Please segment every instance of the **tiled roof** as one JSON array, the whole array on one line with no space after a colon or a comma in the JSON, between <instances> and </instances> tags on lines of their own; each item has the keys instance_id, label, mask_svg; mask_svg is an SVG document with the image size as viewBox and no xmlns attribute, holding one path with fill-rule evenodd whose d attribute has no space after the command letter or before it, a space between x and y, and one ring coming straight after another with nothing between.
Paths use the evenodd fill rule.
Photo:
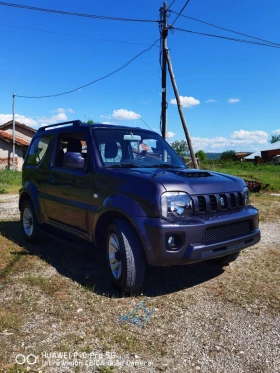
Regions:
<instances>
[{"instance_id":1,"label":"tiled roof","mask_svg":"<svg viewBox=\"0 0 280 373\"><path fill-rule=\"evenodd\" d=\"M36 130L35 129L24 124L20 123L16 121L15 122L15 126L16 126L32 131L34 133L35 133L38 131ZM8 126L14 123L13 122L12 120L11 120L0 126L0 130L2 130Z\"/></svg>"},{"instance_id":2,"label":"tiled roof","mask_svg":"<svg viewBox=\"0 0 280 373\"><path fill-rule=\"evenodd\" d=\"M13 140L13 136L10 134L4 131L0 130L0 139L1 139L7 142L12 142ZM24 146L29 146L29 142L25 140L18 138L20 137L15 137L15 142L17 145Z\"/></svg>"}]
</instances>

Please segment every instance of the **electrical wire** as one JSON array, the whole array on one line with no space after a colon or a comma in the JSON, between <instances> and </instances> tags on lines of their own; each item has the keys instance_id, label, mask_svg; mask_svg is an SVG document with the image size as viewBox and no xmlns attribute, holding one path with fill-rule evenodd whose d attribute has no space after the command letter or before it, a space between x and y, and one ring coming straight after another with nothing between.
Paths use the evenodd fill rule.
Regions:
<instances>
[{"instance_id":1,"label":"electrical wire","mask_svg":"<svg viewBox=\"0 0 280 373\"><path fill-rule=\"evenodd\" d=\"M197 32L190 30L183 29L179 28L175 28L171 26L170 27L171 29L184 32L196 34L206 36L218 38L228 40L244 43L252 44L257 45L275 48L280 48L280 44L279 46L277 45L267 43L263 43L249 40L232 38L224 36L217 35L205 33Z\"/></svg>"},{"instance_id":2,"label":"electrical wire","mask_svg":"<svg viewBox=\"0 0 280 373\"><path fill-rule=\"evenodd\" d=\"M190 0L187 0L185 4L181 10L177 15L177 16L173 22L172 25L174 25L174 24L177 20L181 14L188 4L189 4Z\"/></svg>"},{"instance_id":3,"label":"electrical wire","mask_svg":"<svg viewBox=\"0 0 280 373\"><path fill-rule=\"evenodd\" d=\"M62 33L51 31L37 29L24 27L11 25L4 24L0 24L0 26L10 27L15 28L33 31L41 32L50 34L54 34L58 35L75 37L79 38L83 38L87 39L103 41L108 42L120 43L136 45L140 45L149 46L149 44L140 43L134 42L123 41L107 39L97 38L92 37L88 36L74 35L72 34Z\"/></svg>"},{"instance_id":4,"label":"electrical wire","mask_svg":"<svg viewBox=\"0 0 280 373\"><path fill-rule=\"evenodd\" d=\"M169 10L175 2L177 0L173 0L169 7L168 6L167 11L169 11Z\"/></svg>"},{"instance_id":5,"label":"electrical wire","mask_svg":"<svg viewBox=\"0 0 280 373\"><path fill-rule=\"evenodd\" d=\"M181 14L180 13L180 16L185 18L193 20L210 26L216 28L226 31L241 35L242 36L250 37L251 38L268 43L274 44L276 45L280 45L279 43L276 43L263 39L253 36L243 33L229 29L215 25L199 19ZM175 14L179 15L177 12L170 10L170 12Z\"/></svg>"},{"instance_id":6,"label":"electrical wire","mask_svg":"<svg viewBox=\"0 0 280 373\"><path fill-rule=\"evenodd\" d=\"M26 98L31 99L35 98L37 99L53 97L56 97L74 92L98 82L107 78L113 75L122 70L139 57L143 54L147 52L152 49L159 40L158 38L150 47L142 51L135 56L126 63L126 64L110 73L104 76L86 84L77 88L64 92L56 94L47 95L39 96L32 96L16 95L16 97Z\"/></svg>"},{"instance_id":7,"label":"electrical wire","mask_svg":"<svg viewBox=\"0 0 280 373\"><path fill-rule=\"evenodd\" d=\"M72 16L89 18L116 21L138 22L151 23L155 23L159 22L157 20L137 19L130 18L116 17L106 16L100 15L88 14L72 12L43 8L35 7L27 5L17 4L12 3L0 2L0 6L5 6L17 8L21 9L32 10L41 12L45 12Z\"/></svg>"}]
</instances>

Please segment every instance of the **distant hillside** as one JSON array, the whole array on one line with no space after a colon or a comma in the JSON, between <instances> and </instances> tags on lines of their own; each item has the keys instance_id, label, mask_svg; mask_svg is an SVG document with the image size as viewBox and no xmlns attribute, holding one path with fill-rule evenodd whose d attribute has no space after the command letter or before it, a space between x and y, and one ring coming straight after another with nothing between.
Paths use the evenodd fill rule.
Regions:
<instances>
[{"instance_id":1,"label":"distant hillside","mask_svg":"<svg viewBox=\"0 0 280 373\"><path fill-rule=\"evenodd\" d=\"M221 158L221 154L223 153L206 153L207 159L210 160L220 159Z\"/></svg>"}]
</instances>

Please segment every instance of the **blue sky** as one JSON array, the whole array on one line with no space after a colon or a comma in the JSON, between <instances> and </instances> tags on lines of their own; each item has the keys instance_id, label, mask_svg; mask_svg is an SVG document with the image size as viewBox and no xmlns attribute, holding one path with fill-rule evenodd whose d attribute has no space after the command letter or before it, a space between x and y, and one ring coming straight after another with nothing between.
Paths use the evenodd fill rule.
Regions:
<instances>
[{"instance_id":1,"label":"blue sky","mask_svg":"<svg viewBox=\"0 0 280 373\"><path fill-rule=\"evenodd\" d=\"M280 76L279 69L280 49L228 41L176 31L168 35L168 45L189 129L195 150L218 152L231 149L238 151L252 151L265 148L271 135L280 133ZM116 70L159 38L158 23L134 23L82 18L0 6L0 125L11 119L13 91L18 95L36 96L60 93L76 88ZM83 120L92 119L99 122L145 127L139 116L153 129L158 130L161 104L161 69L159 63L159 49L158 44L119 73L88 87L70 94L52 98L32 99L16 98L16 108L17 120L35 127L64 120L78 119ZM251 0L237 0L233 2L222 0L191 0L182 14L214 24L275 42L280 44L279 1L273 0L266 2ZM103 0L98 2L87 0L74 1L34 0L12 0L18 4L82 13L119 17L157 20L163 2L158 0L126 1ZM168 76L168 129L169 141L181 140L184 136L176 105L172 104L175 97ZM181 17L176 22L175 27L233 37L239 36ZM179 12L186 0L176 0L170 9ZM171 24L176 15L171 13L167 23Z\"/></svg>"}]
</instances>

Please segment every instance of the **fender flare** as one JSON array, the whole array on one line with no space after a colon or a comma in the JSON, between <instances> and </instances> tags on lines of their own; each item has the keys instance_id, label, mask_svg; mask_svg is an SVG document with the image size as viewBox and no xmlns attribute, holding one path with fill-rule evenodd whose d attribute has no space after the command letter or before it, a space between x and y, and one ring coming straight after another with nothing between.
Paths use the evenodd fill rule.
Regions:
<instances>
[{"instance_id":1,"label":"fender flare","mask_svg":"<svg viewBox=\"0 0 280 373\"><path fill-rule=\"evenodd\" d=\"M133 218L134 217L147 217L147 215L141 207L135 200L130 197L123 195L114 195L106 198L103 202L99 209L95 211L93 220L92 225L92 232L94 243L96 239L96 228L101 219L105 214L109 213L121 215L125 217L132 225L135 229L142 242L141 234Z\"/></svg>"},{"instance_id":2,"label":"fender flare","mask_svg":"<svg viewBox=\"0 0 280 373\"><path fill-rule=\"evenodd\" d=\"M39 197L39 192L35 185L31 182L27 182L20 190L19 205L19 210L20 210L22 202L26 199L30 199L32 201L35 211L38 223L40 224L43 223L43 214L40 206Z\"/></svg>"}]
</instances>

